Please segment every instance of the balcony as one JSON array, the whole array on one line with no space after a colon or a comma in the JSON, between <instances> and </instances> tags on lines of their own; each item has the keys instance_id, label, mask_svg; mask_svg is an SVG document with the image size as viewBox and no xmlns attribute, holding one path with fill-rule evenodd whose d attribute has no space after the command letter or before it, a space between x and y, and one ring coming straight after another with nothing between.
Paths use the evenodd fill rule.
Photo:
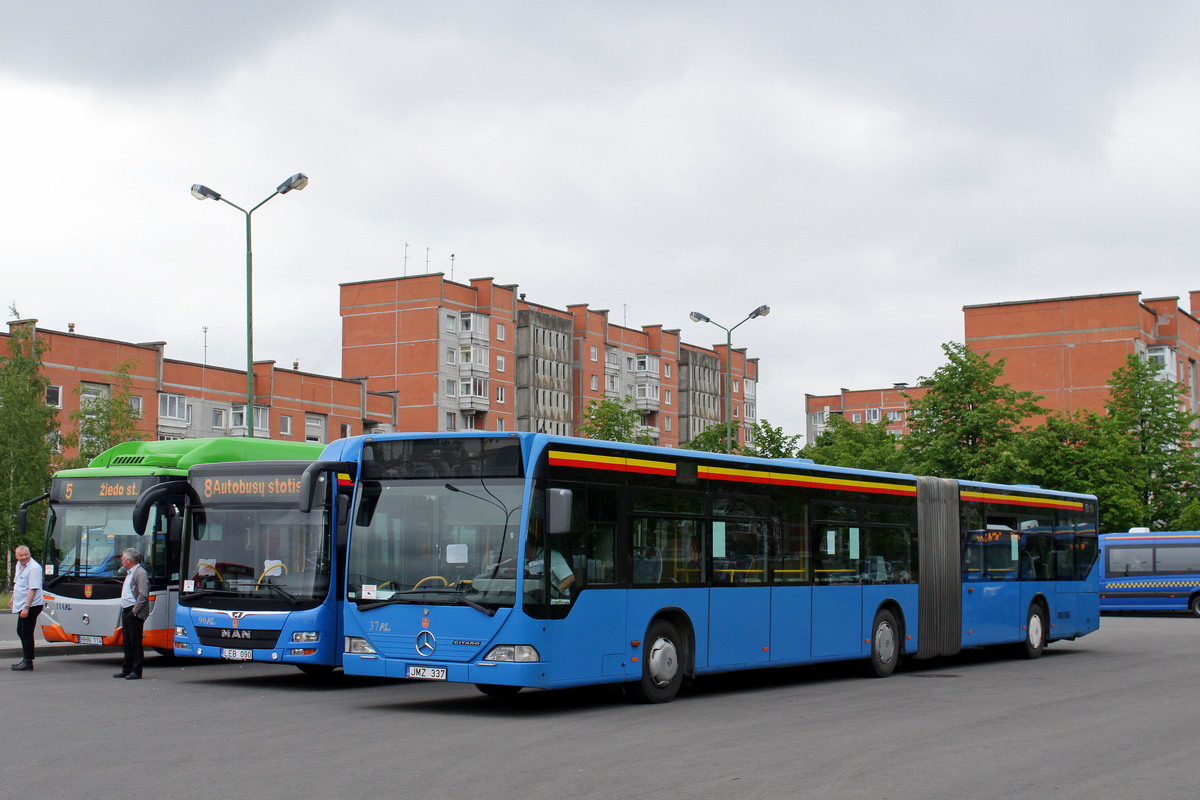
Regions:
<instances>
[{"instance_id":1,"label":"balcony","mask_svg":"<svg viewBox=\"0 0 1200 800\"><path fill-rule=\"evenodd\" d=\"M458 408L465 414L471 414L479 412L487 412L490 408L490 402L489 398L485 396L465 395L458 396Z\"/></svg>"}]
</instances>

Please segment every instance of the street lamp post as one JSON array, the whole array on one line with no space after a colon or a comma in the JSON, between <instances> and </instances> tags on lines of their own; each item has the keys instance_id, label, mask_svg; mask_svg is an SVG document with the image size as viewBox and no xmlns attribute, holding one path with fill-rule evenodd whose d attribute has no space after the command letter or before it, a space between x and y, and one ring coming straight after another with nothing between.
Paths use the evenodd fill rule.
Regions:
<instances>
[{"instance_id":1,"label":"street lamp post","mask_svg":"<svg viewBox=\"0 0 1200 800\"><path fill-rule=\"evenodd\" d=\"M702 313L694 311L689 314L689 318L694 322L702 323L706 322L714 325L727 332L727 349L725 386L726 406L725 410L726 422L726 453L732 453L732 400L731 387L732 365L732 331L747 321L770 313L770 307L764 304L755 309L743 320L730 328L721 325Z\"/></svg>"},{"instance_id":2,"label":"street lamp post","mask_svg":"<svg viewBox=\"0 0 1200 800\"><path fill-rule=\"evenodd\" d=\"M308 177L302 173L297 173L278 186L274 193L247 211L208 187L198 184L191 186L191 193L199 200L211 199L224 202L245 214L246 226L246 320L247 342L247 406L245 419L248 437L254 437L254 411L253 333L252 312L252 269L251 214L275 196L295 190L303 190L309 182Z\"/></svg>"}]
</instances>

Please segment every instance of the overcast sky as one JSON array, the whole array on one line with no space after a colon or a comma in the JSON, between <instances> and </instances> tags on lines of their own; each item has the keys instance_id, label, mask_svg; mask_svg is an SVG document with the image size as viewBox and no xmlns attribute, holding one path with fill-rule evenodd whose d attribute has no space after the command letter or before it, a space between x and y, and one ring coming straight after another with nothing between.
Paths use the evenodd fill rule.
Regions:
<instances>
[{"instance_id":1,"label":"overcast sky","mask_svg":"<svg viewBox=\"0 0 1200 800\"><path fill-rule=\"evenodd\" d=\"M1200 5L1184 3L606 2L72 2L0 0L0 300L47 328L130 341L166 340L168 357L245 368L244 217L224 204L196 201L187 189L202 182L248 209L296 171L311 176L307 190L275 198L254 214L255 357L340 376L339 283L425 272L453 270L456 281L489 275L552 307L584 302L633 327L660 323L702 346L725 341L722 330L687 320L692 309L730 326L764 302L773 313L740 326L733 342L761 359L759 417L803 433L803 395L914 382L942 364L941 342L963 340L962 305L1120 291L1172 297L1200 287L1194 266L1200 230Z\"/></svg>"}]
</instances>

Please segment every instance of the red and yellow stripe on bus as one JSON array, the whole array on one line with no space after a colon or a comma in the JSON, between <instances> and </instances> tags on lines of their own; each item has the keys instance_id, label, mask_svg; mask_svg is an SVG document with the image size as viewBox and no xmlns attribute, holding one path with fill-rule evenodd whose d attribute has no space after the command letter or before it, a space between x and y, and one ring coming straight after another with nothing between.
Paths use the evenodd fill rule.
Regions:
<instances>
[{"instance_id":1,"label":"red and yellow stripe on bus","mask_svg":"<svg viewBox=\"0 0 1200 800\"><path fill-rule=\"evenodd\" d=\"M1057 498L1021 495L1000 494L978 490L964 490L960 494L961 500L1006 505L1014 505L1083 511L1083 502L1064 498Z\"/></svg>"},{"instance_id":2,"label":"red and yellow stripe on bus","mask_svg":"<svg viewBox=\"0 0 1200 800\"><path fill-rule=\"evenodd\" d=\"M556 466L562 466L669 476L676 476L676 465L672 462L657 460L600 455L595 454L552 450L549 453L549 464Z\"/></svg>"}]
</instances>

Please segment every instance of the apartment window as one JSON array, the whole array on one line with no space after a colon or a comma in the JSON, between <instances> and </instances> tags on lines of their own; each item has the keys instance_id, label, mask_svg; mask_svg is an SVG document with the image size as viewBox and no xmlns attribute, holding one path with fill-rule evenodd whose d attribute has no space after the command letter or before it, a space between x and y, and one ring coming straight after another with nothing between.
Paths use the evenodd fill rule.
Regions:
<instances>
[{"instance_id":1,"label":"apartment window","mask_svg":"<svg viewBox=\"0 0 1200 800\"><path fill-rule=\"evenodd\" d=\"M616 392L618 387L617 375L606 375L606 391Z\"/></svg>"},{"instance_id":2,"label":"apartment window","mask_svg":"<svg viewBox=\"0 0 1200 800\"><path fill-rule=\"evenodd\" d=\"M290 415L280 415L280 434L283 436L290 436L292 433L292 420Z\"/></svg>"},{"instance_id":3,"label":"apartment window","mask_svg":"<svg viewBox=\"0 0 1200 800\"><path fill-rule=\"evenodd\" d=\"M862 419L862 414L858 412L852 413L852 421L855 423L861 423Z\"/></svg>"},{"instance_id":4,"label":"apartment window","mask_svg":"<svg viewBox=\"0 0 1200 800\"><path fill-rule=\"evenodd\" d=\"M505 420L501 417L497 417L495 431L505 431L506 427Z\"/></svg>"},{"instance_id":5,"label":"apartment window","mask_svg":"<svg viewBox=\"0 0 1200 800\"><path fill-rule=\"evenodd\" d=\"M445 393L447 397L455 397L457 393L457 388L458 382L454 379L448 379L445 383Z\"/></svg>"},{"instance_id":6,"label":"apartment window","mask_svg":"<svg viewBox=\"0 0 1200 800\"><path fill-rule=\"evenodd\" d=\"M470 332L473 328L473 319L474 315L470 313L463 313L461 316L461 330L464 332Z\"/></svg>"},{"instance_id":7,"label":"apartment window","mask_svg":"<svg viewBox=\"0 0 1200 800\"><path fill-rule=\"evenodd\" d=\"M594 391L598 390L598 376L594 374L590 376L590 390Z\"/></svg>"},{"instance_id":8,"label":"apartment window","mask_svg":"<svg viewBox=\"0 0 1200 800\"><path fill-rule=\"evenodd\" d=\"M488 382L486 379L475 378L460 381L460 396L464 397L468 397L472 396L486 398L488 397Z\"/></svg>"},{"instance_id":9,"label":"apartment window","mask_svg":"<svg viewBox=\"0 0 1200 800\"><path fill-rule=\"evenodd\" d=\"M506 341L506 326L497 323L496 328L496 339L500 341Z\"/></svg>"},{"instance_id":10,"label":"apartment window","mask_svg":"<svg viewBox=\"0 0 1200 800\"><path fill-rule=\"evenodd\" d=\"M659 384L638 384L636 387L636 397L639 399L659 399Z\"/></svg>"},{"instance_id":11,"label":"apartment window","mask_svg":"<svg viewBox=\"0 0 1200 800\"><path fill-rule=\"evenodd\" d=\"M590 359L593 363L598 361L598 347L594 346L590 346Z\"/></svg>"},{"instance_id":12,"label":"apartment window","mask_svg":"<svg viewBox=\"0 0 1200 800\"><path fill-rule=\"evenodd\" d=\"M670 416L666 416L664 422L665 426L665 430L668 432L672 431L672 419Z\"/></svg>"},{"instance_id":13,"label":"apartment window","mask_svg":"<svg viewBox=\"0 0 1200 800\"><path fill-rule=\"evenodd\" d=\"M504 386L498 386L496 394L496 403L502 404L506 402L506 394Z\"/></svg>"},{"instance_id":14,"label":"apartment window","mask_svg":"<svg viewBox=\"0 0 1200 800\"><path fill-rule=\"evenodd\" d=\"M445 353L445 363L448 365L455 365L457 362L457 351L453 348L446 348Z\"/></svg>"},{"instance_id":15,"label":"apartment window","mask_svg":"<svg viewBox=\"0 0 1200 800\"><path fill-rule=\"evenodd\" d=\"M139 396L130 396L129 401L132 412L135 417L140 419L143 414L143 399ZM188 405L188 421L190 424L191 418L190 411L192 406Z\"/></svg>"},{"instance_id":16,"label":"apartment window","mask_svg":"<svg viewBox=\"0 0 1200 800\"><path fill-rule=\"evenodd\" d=\"M903 418L903 413L900 411L888 411L887 416L889 422L900 422Z\"/></svg>"},{"instance_id":17,"label":"apartment window","mask_svg":"<svg viewBox=\"0 0 1200 800\"><path fill-rule=\"evenodd\" d=\"M160 404L159 413L159 417L171 420L187 421L187 408L186 397L181 395L163 393L159 395Z\"/></svg>"},{"instance_id":18,"label":"apartment window","mask_svg":"<svg viewBox=\"0 0 1200 800\"><path fill-rule=\"evenodd\" d=\"M732 393L739 393L739 380L732 380Z\"/></svg>"},{"instance_id":19,"label":"apartment window","mask_svg":"<svg viewBox=\"0 0 1200 800\"><path fill-rule=\"evenodd\" d=\"M352 434L352 427L350 423L340 423L340 434L341 438L349 438Z\"/></svg>"},{"instance_id":20,"label":"apartment window","mask_svg":"<svg viewBox=\"0 0 1200 800\"><path fill-rule=\"evenodd\" d=\"M465 346L459 349L460 363L465 364L473 364L487 365L487 349L475 346Z\"/></svg>"},{"instance_id":21,"label":"apartment window","mask_svg":"<svg viewBox=\"0 0 1200 800\"><path fill-rule=\"evenodd\" d=\"M445 330L448 332L457 332L457 319L455 315L451 314L447 314L445 317Z\"/></svg>"},{"instance_id":22,"label":"apartment window","mask_svg":"<svg viewBox=\"0 0 1200 800\"><path fill-rule=\"evenodd\" d=\"M56 385L48 385L46 391L46 405L62 409L62 386Z\"/></svg>"},{"instance_id":23,"label":"apartment window","mask_svg":"<svg viewBox=\"0 0 1200 800\"><path fill-rule=\"evenodd\" d=\"M867 422L872 423L880 421L880 409L866 409L866 418Z\"/></svg>"},{"instance_id":24,"label":"apartment window","mask_svg":"<svg viewBox=\"0 0 1200 800\"><path fill-rule=\"evenodd\" d=\"M634 370L634 357L627 357L626 360L627 364L626 365L629 372Z\"/></svg>"},{"instance_id":25,"label":"apartment window","mask_svg":"<svg viewBox=\"0 0 1200 800\"><path fill-rule=\"evenodd\" d=\"M226 409L216 408L218 409L213 409L212 426L215 429L223 429L226 427L227 411Z\"/></svg>"},{"instance_id":26,"label":"apartment window","mask_svg":"<svg viewBox=\"0 0 1200 800\"><path fill-rule=\"evenodd\" d=\"M477 427L477 418L474 414L465 416L464 423L465 429L470 430L475 430Z\"/></svg>"},{"instance_id":27,"label":"apartment window","mask_svg":"<svg viewBox=\"0 0 1200 800\"><path fill-rule=\"evenodd\" d=\"M747 420L751 420L755 418L755 405L751 403L745 403L745 417Z\"/></svg>"},{"instance_id":28,"label":"apartment window","mask_svg":"<svg viewBox=\"0 0 1200 800\"><path fill-rule=\"evenodd\" d=\"M446 430L456 430L456 424L457 414L450 412L446 412Z\"/></svg>"},{"instance_id":29,"label":"apartment window","mask_svg":"<svg viewBox=\"0 0 1200 800\"><path fill-rule=\"evenodd\" d=\"M816 426L824 424L824 412L815 412L810 414L810 424Z\"/></svg>"},{"instance_id":30,"label":"apartment window","mask_svg":"<svg viewBox=\"0 0 1200 800\"><path fill-rule=\"evenodd\" d=\"M665 392L665 405L672 405L672 391L668 388Z\"/></svg>"},{"instance_id":31,"label":"apartment window","mask_svg":"<svg viewBox=\"0 0 1200 800\"><path fill-rule=\"evenodd\" d=\"M672 372L672 365L669 363L663 363L663 373L665 378L671 378Z\"/></svg>"},{"instance_id":32,"label":"apartment window","mask_svg":"<svg viewBox=\"0 0 1200 800\"><path fill-rule=\"evenodd\" d=\"M506 359L504 355L496 355L496 370L498 373L502 373L506 371Z\"/></svg>"},{"instance_id":33,"label":"apartment window","mask_svg":"<svg viewBox=\"0 0 1200 800\"><path fill-rule=\"evenodd\" d=\"M744 395L748 398L753 398L756 394L756 388L755 381L750 379L744 379Z\"/></svg>"},{"instance_id":34,"label":"apartment window","mask_svg":"<svg viewBox=\"0 0 1200 800\"><path fill-rule=\"evenodd\" d=\"M739 418L739 412L740 408L738 404L733 404L732 406L733 418Z\"/></svg>"}]
</instances>

